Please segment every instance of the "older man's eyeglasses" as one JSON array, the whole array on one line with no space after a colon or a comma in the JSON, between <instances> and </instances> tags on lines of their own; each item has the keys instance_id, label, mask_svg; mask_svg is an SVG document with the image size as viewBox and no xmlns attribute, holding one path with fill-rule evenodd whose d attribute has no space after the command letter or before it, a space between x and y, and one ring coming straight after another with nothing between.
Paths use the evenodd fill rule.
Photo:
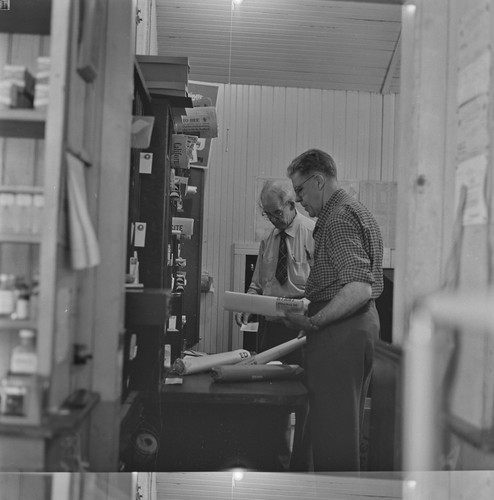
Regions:
<instances>
[{"instance_id":1,"label":"older man's eyeglasses","mask_svg":"<svg viewBox=\"0 0 494 500\"><path fill-rule=\"evenodd\" d=\"M303 188L304 184L314 177L315 177L316 174L313 174L302 182L300 185L296 186L294 186L294 191L297 197L299 197L301 192L303 191Z\"/></svg>"},{"instance_id":2,"label":"older man's eyeglasses","mask_svg":"<svg viewBox=\"0 0 494 500\"><path fill-rule=\"evenodd\" d=\"M262 212L262 216L269 219L275 219L279 220L283 219L284 215L284 211L281 209L280 209L270 212L263 210ZM284 208L286 205L285 203L282 207Z\"/></svg>"}]
</instances>

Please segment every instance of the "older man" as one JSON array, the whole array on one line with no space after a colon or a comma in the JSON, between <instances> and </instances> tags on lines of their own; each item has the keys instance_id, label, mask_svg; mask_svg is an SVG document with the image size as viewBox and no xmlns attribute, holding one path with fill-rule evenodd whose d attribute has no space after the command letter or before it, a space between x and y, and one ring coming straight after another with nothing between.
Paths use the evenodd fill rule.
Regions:
<instances>
[{"instance_id":1,"label":"older man","mask_svg":"<svg viewBox=\"0 0 494 500\"><path fill-rule=\"evenodd\" d=\"M302 298L305 293L305 284L310 271L309 261L312 256L314 245L312 234L315 222L296 211L295 204L295 194L290 185L285 182L274 180L266 180L260 194L259 204L263 214L274 227L261 242L257 261L250 285L247 293L281 297ZM297 337L300 329L287 328L280 318L260 317L258 350L261 352ZM296 351L286 356L283 361L293 364L302 364L301 351ZM235 319L239 326L248 322L251 316L247 313L237 313Z\"/></svg>"},{"instance_id":2,"label":"older man","mask_svg":"<svg viewBox=\"0 0 494 500\"><path fill-rule=\"evenodd\" d=\"M383 287L382 265L383 243L378 224L368 209L338 186L336 164L329 154L312 148L294 159L287 169L297 199L311 216L318 217L314 232L315 247L311 271L306 284L305 295L310 302L306 315L287 313L286 326L303 330L307 337L305 364L310 405L309 418L314 471L359 471L359 451L365 399L372 367L374 340L378 337L380 325L374 301L381 294Z\"/></svg>"}]
</instances>

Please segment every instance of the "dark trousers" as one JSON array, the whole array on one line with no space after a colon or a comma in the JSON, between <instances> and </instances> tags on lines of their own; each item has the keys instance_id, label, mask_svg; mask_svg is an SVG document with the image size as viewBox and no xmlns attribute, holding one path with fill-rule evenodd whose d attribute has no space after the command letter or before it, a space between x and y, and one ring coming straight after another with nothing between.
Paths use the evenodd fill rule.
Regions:
<instances>
[{"instance_id":1,"label":"dark trousers","mask_svg":"<svg viewBox=\"0 0 494 500\"><path fill-rule=\"evenodd\" d=\"M310 332L307 336L305 365L309 395L309 415L306 427L310 439L314 471L358 471L360 467L360 444L363 422L365 400L371 376L374 346L374 340L378 338L379 330L379 317L373 300L366 307L353 316L315 332ZM317 303L310 306L309 315L313 315L327 304Z\"/></svg>"},{"instance_id":2,"label":"dark trousers","mask_svg":"<svg viewBox=\"0 0 494 500\"><path fill-rule=\"evenodd\" d=\"M265 321L267 320L262 316L259 321L258 340L257 352L262 352L298 337L299 330L288 329L282 322ZM280 417L279 425L280 429L278 458L280 471L286 471L291 470L291 464L294 458L290 449L290 438L291 434L290 415ZM303 348L300 348L279 359L285 364L296 364L303 367L303 359L304 357ZM299 424L305 420L297 415L294 441L294 448L299 449L295 444L299 439L298 436L302 436L302 426Z\"/></svg>"},{"instance_id":3,"label":"dark trousers","mask_svg":"<svg viewBox=\"0 0 494 500\"><path fill-rule=\"evenodd\" d=\"M282 322L267 321L264 317L260 317L259 321L258 338L258 352L262 352L286 342L298 337L299 330L288 329ZM303 350L300 348L288 354L279 360L286 364L296 364L303 367Z\"/></svg>"}]
</instances>

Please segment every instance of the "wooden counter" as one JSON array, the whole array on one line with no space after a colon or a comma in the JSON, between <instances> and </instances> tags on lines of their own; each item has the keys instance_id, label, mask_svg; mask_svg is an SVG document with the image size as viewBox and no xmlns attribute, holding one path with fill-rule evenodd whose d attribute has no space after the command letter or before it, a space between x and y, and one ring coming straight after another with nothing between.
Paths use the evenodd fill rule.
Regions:
<instances>
[{"instance_id":1,"label":"wooden counter","mask_svg":"<svg viewBox=\"0 0 494 500\"><path fill-rule=\"evenodd\" d=\"M155 398L153 409L148 408L146 413L155 415L153 426L159 436L159 452L151 461L133 464L133 470L173 471L228 470L237 466L250 470L279 471L278 447L286 432L289 415L299 409L303 409L307 402L307 391L300 381L276 381L219 383L214 381L209 374L183 376L183 383L179 385L162 384L160 396Z\"/></svg>"}]
</instances>

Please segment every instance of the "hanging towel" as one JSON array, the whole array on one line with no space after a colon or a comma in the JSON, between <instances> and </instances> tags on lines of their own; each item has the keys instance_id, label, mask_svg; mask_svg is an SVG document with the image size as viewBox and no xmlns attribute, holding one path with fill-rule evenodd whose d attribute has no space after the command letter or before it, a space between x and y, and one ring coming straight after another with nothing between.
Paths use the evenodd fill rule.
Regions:
<instances>
[{"instance_id":1,"label":"hanging towel","mask_svg":"<svg viewBox=\"0 0 494 500\"><path fill-rule=\"evenodd\" d=\"M100 263L100 255L99 246L93 226L88 212L85 179L85 166L82 161L70 153L67 153L67 188L69 219L69 230L71 262L73 269L78 270L94 267Z\"/></svg>"}]
</instances>

